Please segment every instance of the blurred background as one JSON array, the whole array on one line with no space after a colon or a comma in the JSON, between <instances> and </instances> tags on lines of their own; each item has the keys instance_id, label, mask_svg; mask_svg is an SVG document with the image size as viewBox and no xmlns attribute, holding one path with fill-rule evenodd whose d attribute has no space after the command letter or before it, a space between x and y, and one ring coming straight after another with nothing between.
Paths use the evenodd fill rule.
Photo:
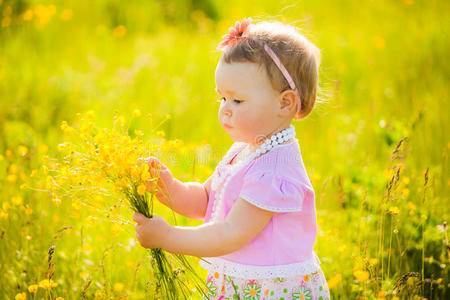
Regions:
<instances>
[{"instance_id":1,"label":"blurred background","mask_svg":"<svg viewBox=\"0 0 450 300\"><path fill-rule=\"evenodd\" d=\"M449 164L449 49L449 1L386 0L380 1L220 1L216 0L118 1L23 1L0 0L0 202L0 293L6 300L19 296L77 299L83 297L140 299L145 296L145 271L140 270L136 281L131 284L138 262L146 257L144 250L135 244L131 227L125 230L102 220L93 225L85 218L96 213L60 207L49 201L47 194L25 189L22 184L44 175L41 160L57 155L57 146L66 139L60 128L61 121L74 122L78 113L93 111L100 126L111 127L114 116L122 115L129 120L137 108L143 115L129 123L130 136L139 128L147 139L179 140L191 155L161 158L180 180L204 182L233 142L221 128L217 119L219 96L215 93L214 73L220 54L215 48L235 21L251 16L254 21L276 20L297 26L322 52L320 100L308 118L294 122L305 165L315 190L319 229L316 248L334 298L350 299L449 298L449 251L447 229L450 185ZM28 287L46 278L48 248L59 234L54 258L56 288L31 293ZM181 224L193 226L203 222L179 217ZM103 278L98 265L107 268ZM73 229L56 233L66 225ZM203 156L205 148L215 155Z\"/></svg>"}]
</instances>

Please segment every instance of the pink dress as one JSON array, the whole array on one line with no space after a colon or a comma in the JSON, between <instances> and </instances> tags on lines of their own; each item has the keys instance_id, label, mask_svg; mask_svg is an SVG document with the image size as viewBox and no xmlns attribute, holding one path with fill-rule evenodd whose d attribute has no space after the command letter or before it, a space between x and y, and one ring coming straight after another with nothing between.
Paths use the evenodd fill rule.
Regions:
<instances>
[{"instance_id":1,"label":"pink dress","mask_svg":"<svg viewBox=\"0 0 450 300\"><path fill-rule=\"evenodd\" d=\"M280 145L255 159L236 172L230 180L224 193L222 206L219 210L218 220L223 221L237 199L241 198L258 207L276 213L265 227L254 239L241 249L223 256L202 258L200 265L208 271L204 299L249 299L253 300L290 299L330 299L329 292L325 278L320 267L320 262L313 249L317 230L314 192L303 164L298 139L286 144ZM210 176L224 176L224 170L231 167L230 162L247 144L236 141ZM215 204L217 191L211 189L204 223L210 222L212 209ZM224 185L218 185L217 190L221 189Z\"/></svg>"}]
</instances>

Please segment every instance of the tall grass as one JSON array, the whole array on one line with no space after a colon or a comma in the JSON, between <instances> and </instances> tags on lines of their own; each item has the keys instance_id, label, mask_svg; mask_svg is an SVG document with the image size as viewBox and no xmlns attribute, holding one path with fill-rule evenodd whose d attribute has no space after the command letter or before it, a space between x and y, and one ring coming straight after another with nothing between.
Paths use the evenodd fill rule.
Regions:
<instances>
[{"instance_id":1,"label":"tall grass","mask_svg":"<svg viewBox=\"0 0 450 300\"><path fill-rule=\"evenodd\" d=\"M82 210L76 203L63 203L23 186L46 176L42 160L56 154L56 148L64 139L59 129L61 121L73 121L78 113L94 109L101 124L107 127L116 111L128 117L136 107L151 115L130 123L130 133L139 128L147 139L158 138L150 128L164 120L157 130L163 132L168 140L183 140L182 144L159 158L183 181L205 181L232 142L218 124L214 72L220 54L214 50L221 37L235 21L251 16L254 20L272 18L298 25L322 51L321 80L324 99L305 120L295 123L305 165L315 188L319 229L316 248L334 298L416 298L449 299L449 254L443 222L449 220L449 157L448 88L450 64L447 58L449 50L449 3L445 1L265 1L92 1L36 1L2 0L0 6L0 186L1 193L0 222L0 294L9 299L19 295L76 298L143 298L155 279L143 270L152 265L144 250L135 245L133 228L118 224L111 226L106 216L99 216L91 209ZM56 288L39 287L36 295L28 287L47 278L48 250L58 229L71 226L57 241L52 258ZM197 226L202 221L179 218L181 225ZM155 214L170 217L171 211L156 205Z\"/></svg>"}]
</instances>

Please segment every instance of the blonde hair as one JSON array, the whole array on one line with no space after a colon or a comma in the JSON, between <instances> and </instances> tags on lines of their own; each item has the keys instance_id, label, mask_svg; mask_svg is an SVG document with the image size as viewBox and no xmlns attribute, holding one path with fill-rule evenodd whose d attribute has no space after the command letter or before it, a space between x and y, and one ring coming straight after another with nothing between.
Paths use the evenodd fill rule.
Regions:
<instances>
[{"instance_id":1,"label":"blonde hair","mask_svg":"<svg viewBox=\"0 0 450 300\"><path fill-rule=\"evenodd\" d=\"M299 92L301 105L301 111L293 118L298 119L306 117L312 110L316 101L319 85L319 69L321 57L320 50L302 34L299 32L297 27L276 21L263 21L250 25L245 34L248 38L240 40L236 43L224 49L222 57L226 63L239 62L252 62L264 65L273 88L281 92L290 89L289 84L270 56L266 52L262 46L261 42L266 43L277 55L291 76Z\"/></svg>"}]
</instances>

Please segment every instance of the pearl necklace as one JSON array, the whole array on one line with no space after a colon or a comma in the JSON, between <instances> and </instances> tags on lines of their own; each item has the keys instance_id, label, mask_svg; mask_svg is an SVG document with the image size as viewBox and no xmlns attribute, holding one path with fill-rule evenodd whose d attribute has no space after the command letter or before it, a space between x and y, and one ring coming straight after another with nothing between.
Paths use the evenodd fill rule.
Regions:
<instances>
[{"instance_id":1,"label":"pearl necklace","mask_svg":"<svg viewBox=\"0 0 450 300\"><path fill-rule=\"evenodd\" d=\"M239 162L232 165L227 169L224 169L224 173L222 177L214 176L212 181L211 186L214 191L217 191L217 188L223 183L222 187L218 194L216 194L216 200L212 208L211 221L217 221L218 211L221 209L224 196L224 192L228 184L233 176L244 166L260 155L265 153L276 147L281 144L296 136L294 125L290 125L289 127L285 129L280 132L274 134L269 138L266 139L262 145L247 157L247 159L244 159ZM232 154L230 150L224 157L220 163L219 161L219 166L223 166L225 160L226 162L231 154ZM215 173L216 173L218 168L216 168Z\"/></svg>"}]
</instances>

